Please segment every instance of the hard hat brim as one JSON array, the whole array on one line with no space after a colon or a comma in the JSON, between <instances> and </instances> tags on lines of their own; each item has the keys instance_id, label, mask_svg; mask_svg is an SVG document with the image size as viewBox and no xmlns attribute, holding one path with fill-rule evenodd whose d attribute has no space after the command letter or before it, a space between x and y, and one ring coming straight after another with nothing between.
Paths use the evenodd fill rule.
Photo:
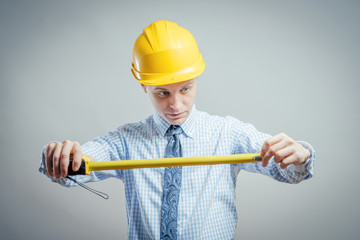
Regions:
<instances>
[{"instance_id":1,"label":"hard hat brim","mask_svg":"<svg viewBox=\"0 0 360 240\"><path fill-rule=\"evenodd\" d=\"M200 54L198 61L189 68L183 70L178 72L168 73L142 73L137 71L134 65L134 63L132 63L132 67L131 71L134 77L141 83L145 85L152 86L165 85L186 81L195 78L201 75L203 72L205 68L205 64L204 60Z\"/></svg>"}]
</instances>

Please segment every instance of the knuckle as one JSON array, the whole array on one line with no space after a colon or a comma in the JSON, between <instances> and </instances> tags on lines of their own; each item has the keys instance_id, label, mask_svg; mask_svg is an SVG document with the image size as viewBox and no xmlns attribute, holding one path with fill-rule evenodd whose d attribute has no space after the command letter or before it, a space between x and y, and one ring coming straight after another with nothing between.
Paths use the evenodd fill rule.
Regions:
<instances>
[{"instance_id":1,"label":"knuckle","mask_svg":"<svg viewBox=\"0 0 360 240\"><path fill-rule=\"evenodd\" d=\"M51 143L47 146L47 150L52 151L50 150L54 149L55 145L55 143Z\"/></svg>"},{"instance_id":2,"label":"knuckle","mask_svg":"<svg viewBox=\"0 0 360 240\"><path fill-rule=\"evenodd\" d=\"M287 136L284 132L281 132L280 135L284 137L288 137Z\"/></svg>"},{"instance_id":3,"label":"knuckle","mask_svg":"<svg viewBox=\"0 0 360 240\"><path fill-rule=\"evenodd\" d=\"M61 159L64 159L69 158L69 153L62 153L61 155Z\"/></svg>"},{"instance_id":4,"label":"knuckle","mask_svg":"<svg viewBox=\"0 0 360 240\"><path fill-rule=\"evenodd\" d=\"M54 154L53 158L54 162L58 162L60 158L59 155Z\"/></svg>"},{"instance_id":5,"label":"knuckle","mask_svg":"<svg viewBox=\"0 0 360 240\"><path fill-rule=\"evenodd\" d=\"M302 157L300 153L299 152L295 152L294 155L295 158L297 159L301 159Z\"/></svg>"},{"instance_id":6,"label":"knuckle","mask_svg":"<svg viewBox=\"0 0 360 240\"><path fill-rule=\"evenodd\" d=\"M276 154L275 152L274 157L276 160L280 160L282 158L281 154L277 153Z\"/></svg>"},{"instance_id":7,"label":"knuckle","mask_svg":"<svg viewBox=\"0 0 360 240\"><path fill-rule=\"evenodd\" d=\"M69 140L65 140L64 139L63 144L70 144L72 142Z\"/></svg>"},{"instance_id":8,"label":"knuckle","mask_svg":"<svg viewBox=\"0 0 360 240\"><path fill-rule=\"evenodd\" d=\"M272 155L276 155L276 149L273 147L271 147L270 146L269 151Z\"/></svg>"}]
</instances>

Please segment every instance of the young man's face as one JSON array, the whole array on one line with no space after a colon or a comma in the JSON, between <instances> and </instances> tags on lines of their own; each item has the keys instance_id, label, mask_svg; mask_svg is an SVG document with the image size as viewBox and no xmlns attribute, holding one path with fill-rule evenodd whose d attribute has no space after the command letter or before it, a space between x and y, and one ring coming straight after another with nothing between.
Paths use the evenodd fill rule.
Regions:
<instances>
[{"instance_id":1,"label":"young man's face","mask_svg":"<svg viewBox=\"0 0 360 240\"><path fill-rule=\"evenodd\" d=\"M174 125L179 125L185 122L189 115L194 104L196 96L196 79L192 79L187 81L167 85L155 86L149 86L141 85L146 93L148 93L152 103L158 113L165 119L170 123Z\"/></svg>"}]
</instances>

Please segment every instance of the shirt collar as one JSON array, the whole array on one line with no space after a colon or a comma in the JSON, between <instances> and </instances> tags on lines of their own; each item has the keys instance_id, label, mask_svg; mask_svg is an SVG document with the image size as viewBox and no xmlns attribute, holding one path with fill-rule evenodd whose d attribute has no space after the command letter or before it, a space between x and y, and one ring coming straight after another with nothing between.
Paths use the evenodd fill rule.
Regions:
<instances>
[{"instance_id":1,"label":"shirt collar","mask_svg":"<svg viewBox=\"0 0 360 240\"><path fill-rule=\"evenodd\" d=\"M189 137L193 137L194 133L196 119L198 115L198 112L196 108L195 103L187 119L184 123L180 125L185 135ZM165 136L166 132L170 126L171 124L168 122L155 110L153 117L156 128L160 136Z\"/></svg>"}]
</instances>

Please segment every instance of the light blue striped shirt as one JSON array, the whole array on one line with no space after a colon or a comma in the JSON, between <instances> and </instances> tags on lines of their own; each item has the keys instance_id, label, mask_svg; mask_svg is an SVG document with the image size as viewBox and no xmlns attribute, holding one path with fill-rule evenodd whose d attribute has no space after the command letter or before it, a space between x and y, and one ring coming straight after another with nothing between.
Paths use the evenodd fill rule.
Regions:
<instances>
[{"instance_id":1,"label":"light blue striped shirt","mask_svg":"<svg viewBox=\"0 0 360 240\"><path fill-rule=\"evenodd\" d=\"M309 149L311 153L310 159L302 165L290 165L287 169L283 170L271 160L266 168L262 167L261 163L233 164L198 166L187 166L182 169L182 186L180 194L178 214L178 239L233 239L237 222L237 214L235 202L235 190L237 175L241 169L248 171L261 173L282 182L297 183L312 176L315 155L311 146L305 142L301 142L303 146ZM265 140L271 136L256 130L253 125L242 122L230 116L223 117L213 116L197 110L194 106L186 122L181 125L183 132L180 138L184 157L222 155L245 153L255 153L260 150ZM164 168L146 168L143 169L116 170L93 172L87 176L76 176L77 180L81 182L98 181L111 177L120 178L124 182L128 227L128 239L159 239L160 233L160 215ZM154 114L141 122L124 125L102 137L97 138L81 146L83 153L93 157L98 161L147 159L164 157L168 138L165 134L170 124L156 112ZM44 156L42 153L42 159L39 171L47 175ZM73 182L64 179L54 180L65 186L74 186Z\"/></svg>"}]
</instances>

